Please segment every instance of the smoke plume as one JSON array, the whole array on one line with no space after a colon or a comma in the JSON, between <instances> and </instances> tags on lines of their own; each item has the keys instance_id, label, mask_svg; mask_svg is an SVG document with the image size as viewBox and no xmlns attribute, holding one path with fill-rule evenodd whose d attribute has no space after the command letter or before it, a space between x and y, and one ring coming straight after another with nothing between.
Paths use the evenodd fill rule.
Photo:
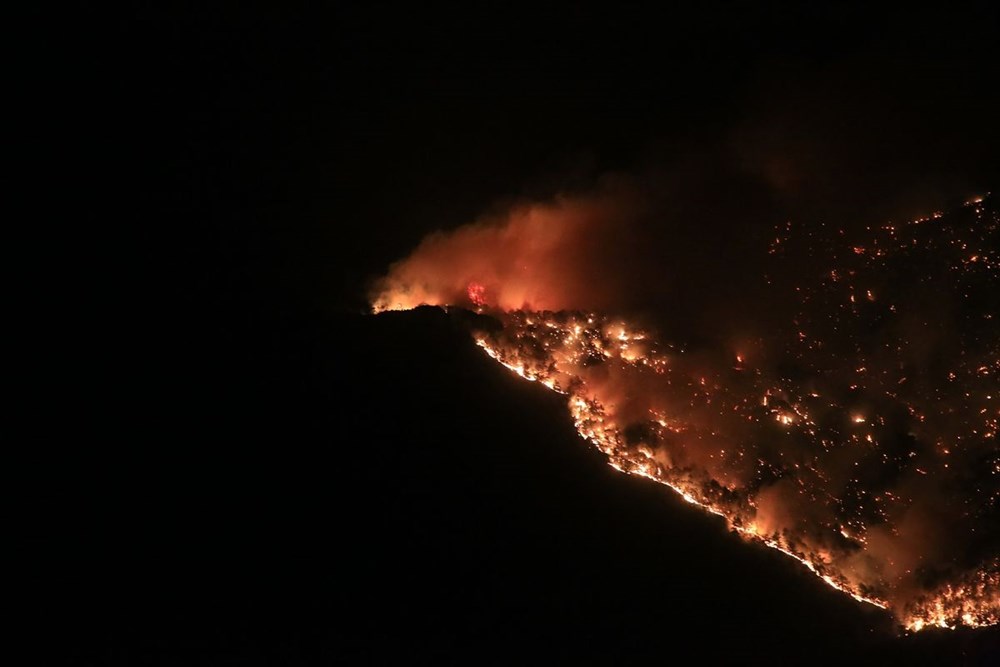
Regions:
<instances>
[{"instance_id":1,"label":"smoke plume","mask_svg":"<svg viewBox=\"0 0 1000 667\"><path fill-rule=\"evenodd\" d=\"M552 202L517 205L508 212L447 233L438 232L426 237L411 256L393 265L377 287L374 302L376 310L407 309L420 305L462 305L470 308L488 306L505 310L559 310L585 308L605 309L614 307L626 286L627 276L610 270L627 250L629 230L635 225L643 209L636 194L622 183L596 195L558 198Z\"/></svg>"}]
</instances>

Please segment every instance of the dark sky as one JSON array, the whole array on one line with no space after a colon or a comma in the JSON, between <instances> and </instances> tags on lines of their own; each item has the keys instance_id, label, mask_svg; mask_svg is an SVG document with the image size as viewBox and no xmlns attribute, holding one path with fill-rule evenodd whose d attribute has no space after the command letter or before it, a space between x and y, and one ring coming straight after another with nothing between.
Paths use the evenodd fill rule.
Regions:
<instances>
[{"instance_id":1,"label":"dark sky","mask_svg":"<svg viewBox=\"0 0 1000 667\"><path fill-rule=\"evenodd\" d=\"M479 359L445 319L427 313L386 322L360 317L369 283L431 230L458 226L510 201L587 190L609 172L661 185L686 222L652 236L649 243L681 245L695 256L721 236L756 236L784 219L836 219L855 226L946 205L1000 184L995 6L876 9L818 2L793 8L711 1L658 10L465 3L461 10L338 2L306 10L265 5L140 5L117 17L84 17L102 28L54 80L58 98L42 117L65 140L54 163L69 183L58 215L74 221L73 277L56 286L74 328L68 343L54 326L47 334L63 361L59 384L74 433L39 458L30 547L39 551L37 583L55 603L44 618L68 622L77 657L92 664L265 664L337 658L366 662L429 656L464 662L519 661L536 647L549 659L669 660L677 649L698 656L693 633L715 636L705 656L755 658L824 649L850 659L907 657L984 664L995 633L897 640L885 622L767 555L743 549L718 526L687 513L674 499L614 475L577 439L555 401L540 398ZM122 228L104 232L104 222L121 215Z\"/></svg>"},{"instance_id":2,"label":"dark sky","mask_svg":"<svg viewBox=\"0 0 1000 667\"><path fill-rule=\"evenodd\" d=\"M524 8L487 3L466 5L461 11L342 4L317 11L202 9L185 13L147 7L122 28L129 48L111 55L128 61L121 82L130 93L112 115L131 131L125 157L146 185L156 183L158 209L171 221L153 230L153 243L169 242L181 231L210 220L211 244L191 243L206 252L196 259L212 265L214 251L255 273L275 273L295 292L315 295L314 308L352 304L387 263L406 254L429 230L458 226L507 201L589 187L608 172L661 180L694 229L764 227L788 218L881 221L988 189L997 177L997 66L992 36L998 17L990 5L931 10L851 8L835 2L781 9L754 3L699 3L653 14L636 9Z\"/></svg>"}]
</instances>

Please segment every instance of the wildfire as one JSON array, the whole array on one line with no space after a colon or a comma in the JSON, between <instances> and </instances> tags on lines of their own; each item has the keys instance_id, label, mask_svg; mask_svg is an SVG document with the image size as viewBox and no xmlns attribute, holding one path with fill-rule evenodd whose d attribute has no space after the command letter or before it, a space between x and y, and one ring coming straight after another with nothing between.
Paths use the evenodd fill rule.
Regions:
<instances>
[{"instance_id":1,"label":"wildfire","mask_svg":"<svg viewBox=\"0 0 1000 667\"><path fill-rule=\"evenodd\" d=\"M670 487L686 501L726 520L730 528L745 538L777 550L797 560L832 587L861 602L894 611L891 581L863 581L827 556L782 532L767 532L758 525L753 492L720 494L716 481L702 471L669 465L648 442L640 446L630 442L623 426L587 383L587 367L596 357L594 350L601 349L602 364L619 364L636 373L667 373L667 355L655 352L638 359L629 358L621 344L648 335L607 326L604 319L596 314L517 312L493 314L504 323L504 331L493 337L478 336L476 343L491 357L526 380L538 381L554 391L569 395L569 407L579 434L609 457L609 464L623 473L647 478ZM992 571L979 573L976 586L944 588L937 596L909 604L900 615L901 623L912 632L928 627L985 626L1000 622L1000 565L994 564ZM646 440L662 443L665 434L682 430L662 419L645 423L652 428ZM842 554L846 558L864 547L864 540L837 529L846 542ZM778 414L776 420L785 427L795 423L794 414ZM856 415L851 421L862 424L866 419Z\"/></svg>"},{"instance_id":2,"label":"wildfire","mask_svg":"<svg viewBox=\"0 0 1000 667\"><path fill-rule=\"evenodd\" d=\"M884 227L862 246L840 255L846 264L823 268L814 284L797 289L802 303L793 324L767 346L782 354L783 363L760 363L757 356L723 350L688 350L618 318L589 311L490 308L482 284L467 282L468 303L500 320L502 330L476 333L476 342L488 355L519 376L565 395L578 434L606 455L613 468L667 485L689 503L725 519L729 527L747 540L775 549L800 562L825 583L861 602L889 610L908 631L1000 624L1000 560L994 542L971 555L947 551L954 539L994 525L1000 513L1000 452L998 448L1000 353L992 309L1000 292L1000 217L977 201L974 223L967 226L919 223ZM958 295L956 310L971 323L954 335L959 345L948 366L930 371L914 360L904 325L925 307L926 295L948 288ZM884 275L898 270L927 272L924 290L900 286ZM375 310L403 301L394 294L378 294ZM988 479L971 486L965 480L970 470ZM979 260L965 262L972 249Z\"/></svg>"}]
</instances>

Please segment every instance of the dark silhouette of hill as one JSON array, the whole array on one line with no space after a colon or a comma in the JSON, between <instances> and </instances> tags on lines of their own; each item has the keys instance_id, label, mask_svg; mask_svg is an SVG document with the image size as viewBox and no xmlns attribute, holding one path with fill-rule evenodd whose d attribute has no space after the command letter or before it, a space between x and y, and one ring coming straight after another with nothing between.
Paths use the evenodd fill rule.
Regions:
<instances>
[{"instance_id":1,"label":"dark silhouette of hill","mask_svg":"<svg viewBox=\"0 0 1000 667\"><path fill-rule=\"evenodd\" d=\"M52 532L39 537L41 577L68 602L45 613L68 622L67 644L81 661L106 664L247 664L317 662L666 662L681 656L704 662L802 661L919 664L994 664L996 632L934 632L899 637L887 616L838 594L778 553L742 543L717 520L686 504L666 488L618 473L576 435L559 396L521 380L481 354L459 318L427 307L413 312L317 319L261 319L236 336L208 319L200 337L166 353L156 381L140 387L145 411L79 461L57 494L66 501Z\"/></svg>"}]
</instances>

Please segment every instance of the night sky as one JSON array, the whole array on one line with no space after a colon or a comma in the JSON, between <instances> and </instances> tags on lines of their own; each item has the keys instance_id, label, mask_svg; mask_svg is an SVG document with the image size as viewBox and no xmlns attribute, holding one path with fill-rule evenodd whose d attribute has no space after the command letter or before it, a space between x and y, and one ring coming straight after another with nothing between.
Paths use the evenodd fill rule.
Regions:
<instances>
[{"instance_id":1,"label":"night sky","mask_svg":"<svg viewBox=\"0 0 1000 667\"><path fill-rule=\"evenodd\" d=\"M636 258L593 269L595 283L630 265L638 277L621 307L653 320L669 306L696 336L709 336L726 317L716 305L737 303L743 277L762 271L754 255L778 224L826 222L851 230L950 208L1000 187L998 12L988 3L931 10L854 8L819 2L796 8L709 2L661 11L468 3L460 10L338 4L309 8L140 5L113 19L86 16L105 31L59 73L61 99L41 117L61 135L59 216L75 222L64 252L71 276L42 280L57 296L34 307L57 320L40 339L58 360L53 374L37 374L27 390L59 395L31 414L39 426L23 506L35 601L28 616L45 629L37 645L68 650L79 664L516 663L534 661L755 663L997 664L997 629L903 634L888 616L839 594L776 552L749 545L660 485L617 473L576 434L561 397L518 379L477 350L461 318L434 309L370 316L369 295L375 280L434 230L449 230L520 203L592 192L612 181L656 193L648 221L621 231Z\"/></svg>"}]
</instances>

